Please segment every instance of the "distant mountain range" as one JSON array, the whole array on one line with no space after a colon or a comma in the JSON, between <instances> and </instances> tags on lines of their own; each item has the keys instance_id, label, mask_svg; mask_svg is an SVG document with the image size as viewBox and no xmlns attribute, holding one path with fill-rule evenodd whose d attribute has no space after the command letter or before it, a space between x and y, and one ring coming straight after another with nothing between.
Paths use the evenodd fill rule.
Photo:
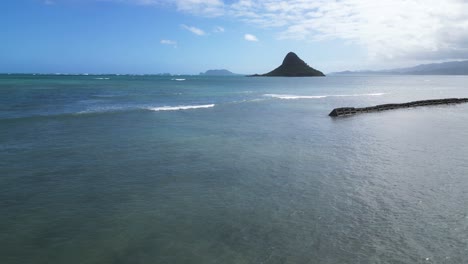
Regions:
<instances>
[{"instance_id":1,"label":"distant mountain range","mask_svg":"<svg viewBox=\"0 0 468 264\"><path fill-rule=\"evenodd\" d=\"M209 76L233 76L238 75L240 74L236 74L228 70L224 69L215 69L213 70L207 70L206 72L202 73L198 74L200 75Z\"/></svg>"},{"instance_id":2,"label":"distant mountain range","mask_svg":"<svg viewBox=\"0 0 468 264\"><path fill-rule=\"evenodd\" d=\"M363 75L374 74L381 75L385 74L402 75L468 75L468 60L466 61L456 61L441 63L425 64L407 68L401 68L384 70L376 71L367 70L361 71L348 71L329 73L335 75Z\"/></svg>"}]
</instances>

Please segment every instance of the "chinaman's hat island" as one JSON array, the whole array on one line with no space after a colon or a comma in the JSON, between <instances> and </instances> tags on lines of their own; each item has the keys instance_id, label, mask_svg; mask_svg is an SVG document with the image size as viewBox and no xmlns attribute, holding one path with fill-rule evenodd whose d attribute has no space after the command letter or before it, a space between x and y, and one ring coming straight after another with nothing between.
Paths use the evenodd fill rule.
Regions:
<instances>
[{"instance_id":1,"label":"chinaman's hat island","mask_svg":"<svg viewBox=\"0 0 468 264\"><path fill-rule=\"evenodd\" d=\"M322 72L311 67L307 64L301 59L293 52L289 52L284 59L282 64L278 67L272 71L265 74L257 74L251 75L248 77L323 77L326 75Z\"/></svg>"}]
</instances>

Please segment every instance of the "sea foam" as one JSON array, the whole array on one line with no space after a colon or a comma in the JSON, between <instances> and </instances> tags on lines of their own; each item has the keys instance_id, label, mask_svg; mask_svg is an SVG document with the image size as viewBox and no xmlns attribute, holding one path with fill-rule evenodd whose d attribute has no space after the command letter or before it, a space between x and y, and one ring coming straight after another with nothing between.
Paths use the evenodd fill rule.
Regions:
<instances>
[{"instance_id":1,"label":"sea foam","mask_svg":"<svg viewBox=\"0 0 468 264\"><path fill-rule=\"evenodd\" d=\"M264 96L268 97L272 97L274 98L290 100L293 99L316 99L328 97L329 96L324 95L318 96L304 96L298 95L280 94L264 94Z\"/></svg>"},{"instance_id":2,"label":"sea foam","mask_svg":"<svg viewBox=\"0 0 468 264\"><path fill-rule=\"evenodd\" d=\"M91 107L81 111L79 111L73 114L83 115L81 114L91 114L102 113L117 112L121 112L123 111L137 109L133 107L123 106L94 106L96 107Z\"/></svg>"},{"instance_id":3,"label":"sea foam","mask_svg":"<svg viewBox=\"0 0 468 264\"><path fill-rule=\"evenodd\" d=\"M146 108L149 110L154 111L168 111L185 110L196 109L211 108L215 106L215 104L208 104L204 105L187 105L171 106L153 107Z\"/></svg>"},{"instance_id":4,"label":"sea foam","mask_svg":"<svg viewBox=\"0 0 468 264\"><path fill-rule=\"evenodd\" d=\"M106 113L113 112L132 111L139 110L162 111L166 111L187 110L196 109L211 108L215 106L215 104L208 104L204 105L190 105L168 106L155 107L143 106L134 106L122 105L108 106L104 106L92 107L85 110L74 113L79 115L84 114Z\"/></svg>"}]
</instances>

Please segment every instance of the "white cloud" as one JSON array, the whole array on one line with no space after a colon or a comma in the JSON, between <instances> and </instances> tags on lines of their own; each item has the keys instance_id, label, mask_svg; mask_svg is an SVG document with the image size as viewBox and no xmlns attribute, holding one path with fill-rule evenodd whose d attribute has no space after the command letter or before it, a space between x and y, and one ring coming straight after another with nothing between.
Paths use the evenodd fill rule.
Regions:
<instances>
[{"instance_id":1,"label":"white cloud","mask_svg":"<svg viewBox=\"0 0 468 264\"><path fill-rule=\"evenodd\" d=\"M216 33L224 33L225 31L225 29L224 28L220 26L216 26L213 31Z\"/></svg>"},{"instance_id":2,"label":"white cloud","mask_svg":"<svg viewBox=\"0 0 468 264\"><path fill-rule=\"evenodd\" d=\"M203 31L203 30L196 27L190 26L189 26L182 24L181 27L199 36L202 36L207 34Z\"/></svg>"},{"instance_id":3,"label":"white cloud","mask_svg":"<svg viewBox=\"0 0 468 264\"><path fill-rule=\"evenodd\" d=\"M197 15L214 16L219 16L223 15L224 11L224 3L220 0L175 0L176 5L178 10L181 11Z\"/></svg>"},{"instance_id":4,"label":"white cloud","mask_svg":"<svg viewBox=\"0 0 468 264\"><path fill-rule=\"evenodd\" d=\"M112 2L120 2L132 4L141 5L160 5L164 4L164 1L156 0L97 0L95 1Z\"/></svg>"},{"instance_id":5,"label":"white cloud","mask_svg":"<svg viewBox=\"0 0 468 264\"><path fill-rule=\"evenodd\" d=\"M257 37L251 34L245 34L244 37L244 39L248 41L257 42L259 41Z\"/></svg>"},{"instance_id":6,"label":"white cloud","mask_svg":"<svg viewBox=\"0 0 468 264\"><path fill-rule=\"evenodd\" d=\"M170 40L164 39L160 41L161 44L166 45L170 45L175 47L176 45L177 47L177 42L173 40Z\"/></svg>"},{"instance_id":7,"label":"white cloud","mask_svg":"<svg viewBox=\"0 0 468 264\"><path fill-rule=\"evenodd\" d=\"M169 6L173 6L179 11L190 14L204 16L213 17L220 16L224 14L224 5L223 1L219 0L98 0L101 1L105 1L124 2L133 4L144 5Z\"/></svg>"}]
</instances>

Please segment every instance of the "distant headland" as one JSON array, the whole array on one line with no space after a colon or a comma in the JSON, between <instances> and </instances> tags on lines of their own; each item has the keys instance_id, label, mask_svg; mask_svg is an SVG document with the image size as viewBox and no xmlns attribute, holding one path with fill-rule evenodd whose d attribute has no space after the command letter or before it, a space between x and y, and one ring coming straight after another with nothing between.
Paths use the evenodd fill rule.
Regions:
<instances>
[{"instance_id":1,"label":"distant headland","mask_svg":"<svg viewBox=\"0 0 468 264\"><path fill-rule=\"evenodd\" d=\"M468 60L463 61L453 61L441 63L423 64L412 67L406 68L401 68L382 70L374 70L352 71L347 71L330 73L330 75L468 75Z\"/></svg>"},{"instance_id":2,"label":"distant headland","mask_svg":"<svg viewBox=\"0 0 468 264\"><path fill-rule=\"evenodd\" d=\"M215 69L213 70L207 70L206 72L202 73L198 74L200 75L209 76L233 76L238 75L240 74L236 74L228 70L224 69Z\"/></svg>"},{"instance_id":3,"label":"distant headland","mask_svg":"<svg viewBox=\"0 0 468 264\"><path fill-rule=\"evenodd\" d=\"M313 68L308 65L293 52L289 52L284 59L282 64L278 67L272 71L268 73L259 75L260 74L249 75L252 77L276 77L274 76L281 77L321 77L326 76L322 72Z\"/></svg>"}]
</instances>

